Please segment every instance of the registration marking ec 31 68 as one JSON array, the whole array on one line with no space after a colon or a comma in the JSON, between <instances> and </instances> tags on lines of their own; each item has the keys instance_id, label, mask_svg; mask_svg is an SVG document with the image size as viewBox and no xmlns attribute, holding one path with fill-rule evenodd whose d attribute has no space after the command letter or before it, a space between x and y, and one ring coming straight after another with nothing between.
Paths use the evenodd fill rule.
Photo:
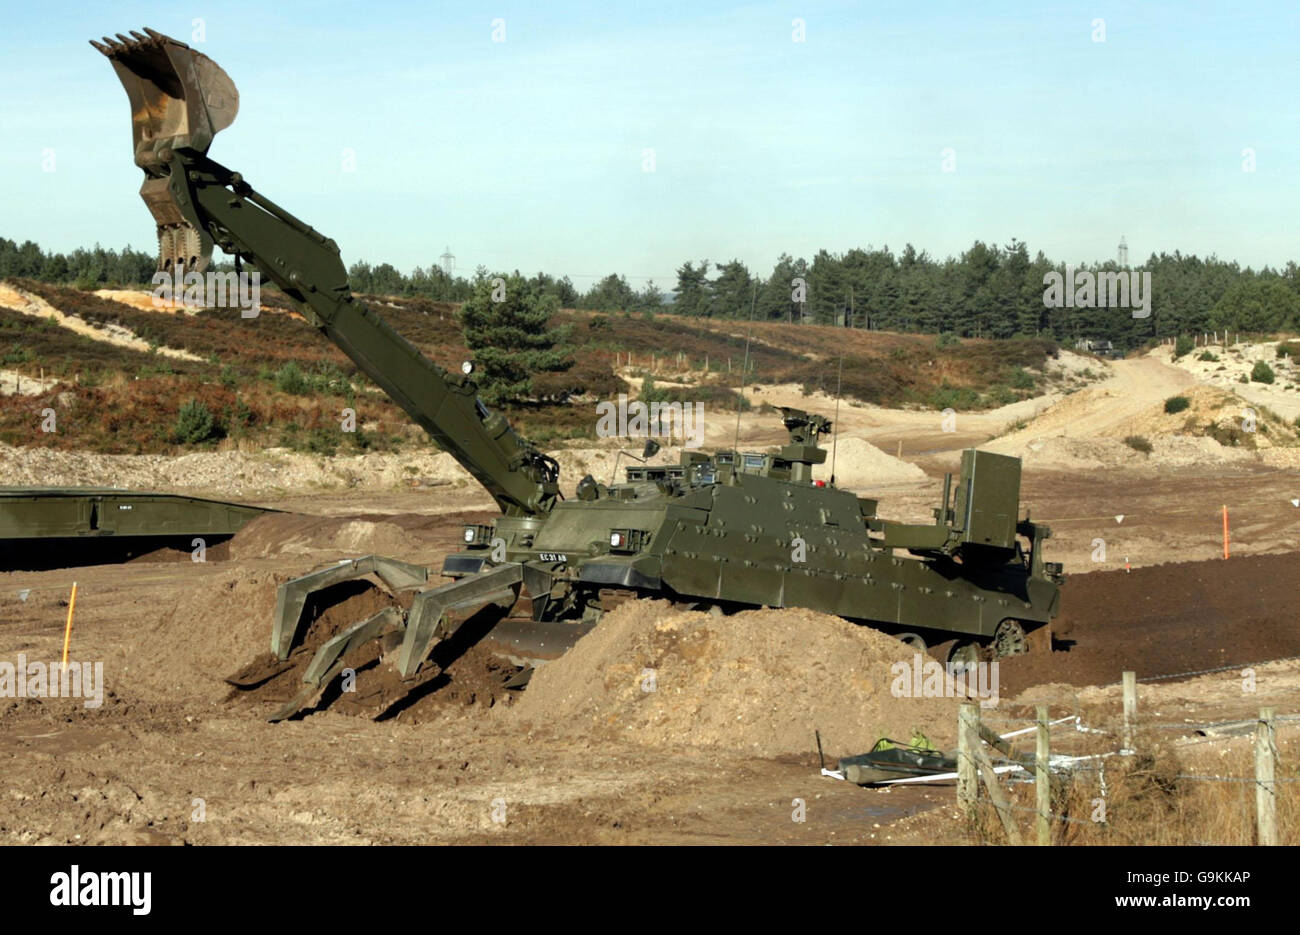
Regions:
<instances>
[{"instance_id":1,"label":"registration marking ec 31 68","mask_svg":"<svg viewBox=\"0 0 1300 935\"><path fill-rule=\"evenodd\" d=\"M538 554L540 560L546 562L554 562L567 563L567 555L563 553L546 552L542 552Z\"/></svg>"}]
</instances>

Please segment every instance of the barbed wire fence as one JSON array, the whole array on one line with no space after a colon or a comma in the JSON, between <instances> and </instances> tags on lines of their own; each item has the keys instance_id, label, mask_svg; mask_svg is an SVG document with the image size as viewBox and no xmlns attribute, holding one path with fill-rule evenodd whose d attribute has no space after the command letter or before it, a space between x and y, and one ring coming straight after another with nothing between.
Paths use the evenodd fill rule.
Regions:
<instances>
[{"instance_id":1,"label":"barbed wire fence","mask_svg":"<svg viewBox=\"0 0 1300 935\"><path fill-rule=\"evenodd\" d=\"M1049 705L1038 703L1035 717L982 717L978 703L964 702L959 711L957 765L957 799L960 812L983 843L991 839L980 806L991 806L1009 844L1024 844L1016 814L1034 814L1038 845L1060 844L1066 827L1100 827L1132 844L1143 844L1105 819L1107 759L1138 757L1138 731L1214 732L1200 739L1181 741L1179 748L1222 742L1253 732L1254 776L1228 775L1180 770L1162 775L1159 780L1254 786L1254 841L1267 847L1278 843L1277 801L1279 788L1300 781L1300 776L1279 775L1277 724L1300 721L1300 713L1278 715L1272 706L1261 707L1257 718L1209 723L1138 721L1137 684L1249 668L1299 658L1286 657L1247 665L1234 665L1138 678L1134 672L1125 672L1118 684L1124 688L1120 731L1085 726L1076 705L1075 715L1049 720ZM1119 737L1119 748L1101 753L1052 757L1050 730L1067 722L1083 733ZM1080 774L1096 775L1100 796L1091 803L1100 805L1088 819L1069 814L1068 795ZM1002 785L1003 776L1020 777L1027 773L1033 780L1036 802L1032 808L1011 801ZM1033 755L1019 755L1006 739L1032 732L1037 736ZM988 724L1017 725L1021 729L994 733ZM1195 841L1201 845L1228 842Z\"/></svg>"}]
</instances>

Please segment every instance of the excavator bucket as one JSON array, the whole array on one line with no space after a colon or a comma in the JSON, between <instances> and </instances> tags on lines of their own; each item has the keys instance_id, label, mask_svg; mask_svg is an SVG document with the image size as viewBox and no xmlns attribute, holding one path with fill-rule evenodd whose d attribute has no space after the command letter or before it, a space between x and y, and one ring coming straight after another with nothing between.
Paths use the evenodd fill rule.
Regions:
<instances>
[{"instance_id":1,"label":"excavator bucket","mask_svg":"<svg viewBox=\"0 0 1300 935\"><path fill-rule=\"evenodd\" d=\"M169 274L203 272L210 260L213 242L207 232L196 229L186 221L167 186L167 157L171 149L190 149L205 155L217 133L232 123L238 111L238 93L231 78L208 57L167 36L146 28L144 35L132 31L130 36L104 37L102 43L91 40L92 45L109 58L131 102L135 162L147 175L140 193L157 223L159 246L158 270Z\"/></svg>"}]
</instances>

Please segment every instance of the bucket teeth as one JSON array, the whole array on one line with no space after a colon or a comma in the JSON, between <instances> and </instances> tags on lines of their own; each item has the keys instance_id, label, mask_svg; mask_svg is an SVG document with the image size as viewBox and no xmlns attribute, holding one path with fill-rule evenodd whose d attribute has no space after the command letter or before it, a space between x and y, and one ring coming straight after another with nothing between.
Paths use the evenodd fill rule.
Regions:
<instances>
[{"instance_id":1,"label":"bucket teeth","mask_svg":"<svg viewBox=\"0 0 1300 935\"><path fill-rule=\"evenodd\" d=\"M198 232L187 223L173 225L158 227L159 252L157 270L171 274L178 271L183 275L192 272L202 272L208 264L210 257L210 250L206 249Z\"/></svg>"},{"instance_id":2,"label":"bucket teeth","mask_svg":"<svg viewBox=\"0 0 1300 935\"><path fill-rule=\"evenodd\" d=\"M238 93L228 75L206 56L183 43L146 27L143 33L132 30L129 35L121 33L90 42L96 49L109 58L130 99L133 118L132 123L137 164L153 175L160 174L158 153L165 149L188 148L206 153L216 133L230 125L238 111Z\"/></svg>"}]
</instances>

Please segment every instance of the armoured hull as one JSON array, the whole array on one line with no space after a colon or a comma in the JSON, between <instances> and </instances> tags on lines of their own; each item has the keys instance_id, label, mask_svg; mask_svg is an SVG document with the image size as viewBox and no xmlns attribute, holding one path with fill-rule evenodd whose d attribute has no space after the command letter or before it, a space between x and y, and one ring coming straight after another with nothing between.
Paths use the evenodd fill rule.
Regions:
<instances>
[{"instance_id":1,"label":"armoured hull","mask_svg":"<svg viewBox=\"0 0 1300 935\"><path fill-rule=\"evenodd\" d=\"M119 560L170 544L191 549L194 538L202 538L205 548L230 538L252 519L269 511L264 508L174 494L133 491L117 488L75 487L10 487L0 487L0 567L7 569L45 567L52 561L60 566Z\"/></svg>"}]
</instances>

